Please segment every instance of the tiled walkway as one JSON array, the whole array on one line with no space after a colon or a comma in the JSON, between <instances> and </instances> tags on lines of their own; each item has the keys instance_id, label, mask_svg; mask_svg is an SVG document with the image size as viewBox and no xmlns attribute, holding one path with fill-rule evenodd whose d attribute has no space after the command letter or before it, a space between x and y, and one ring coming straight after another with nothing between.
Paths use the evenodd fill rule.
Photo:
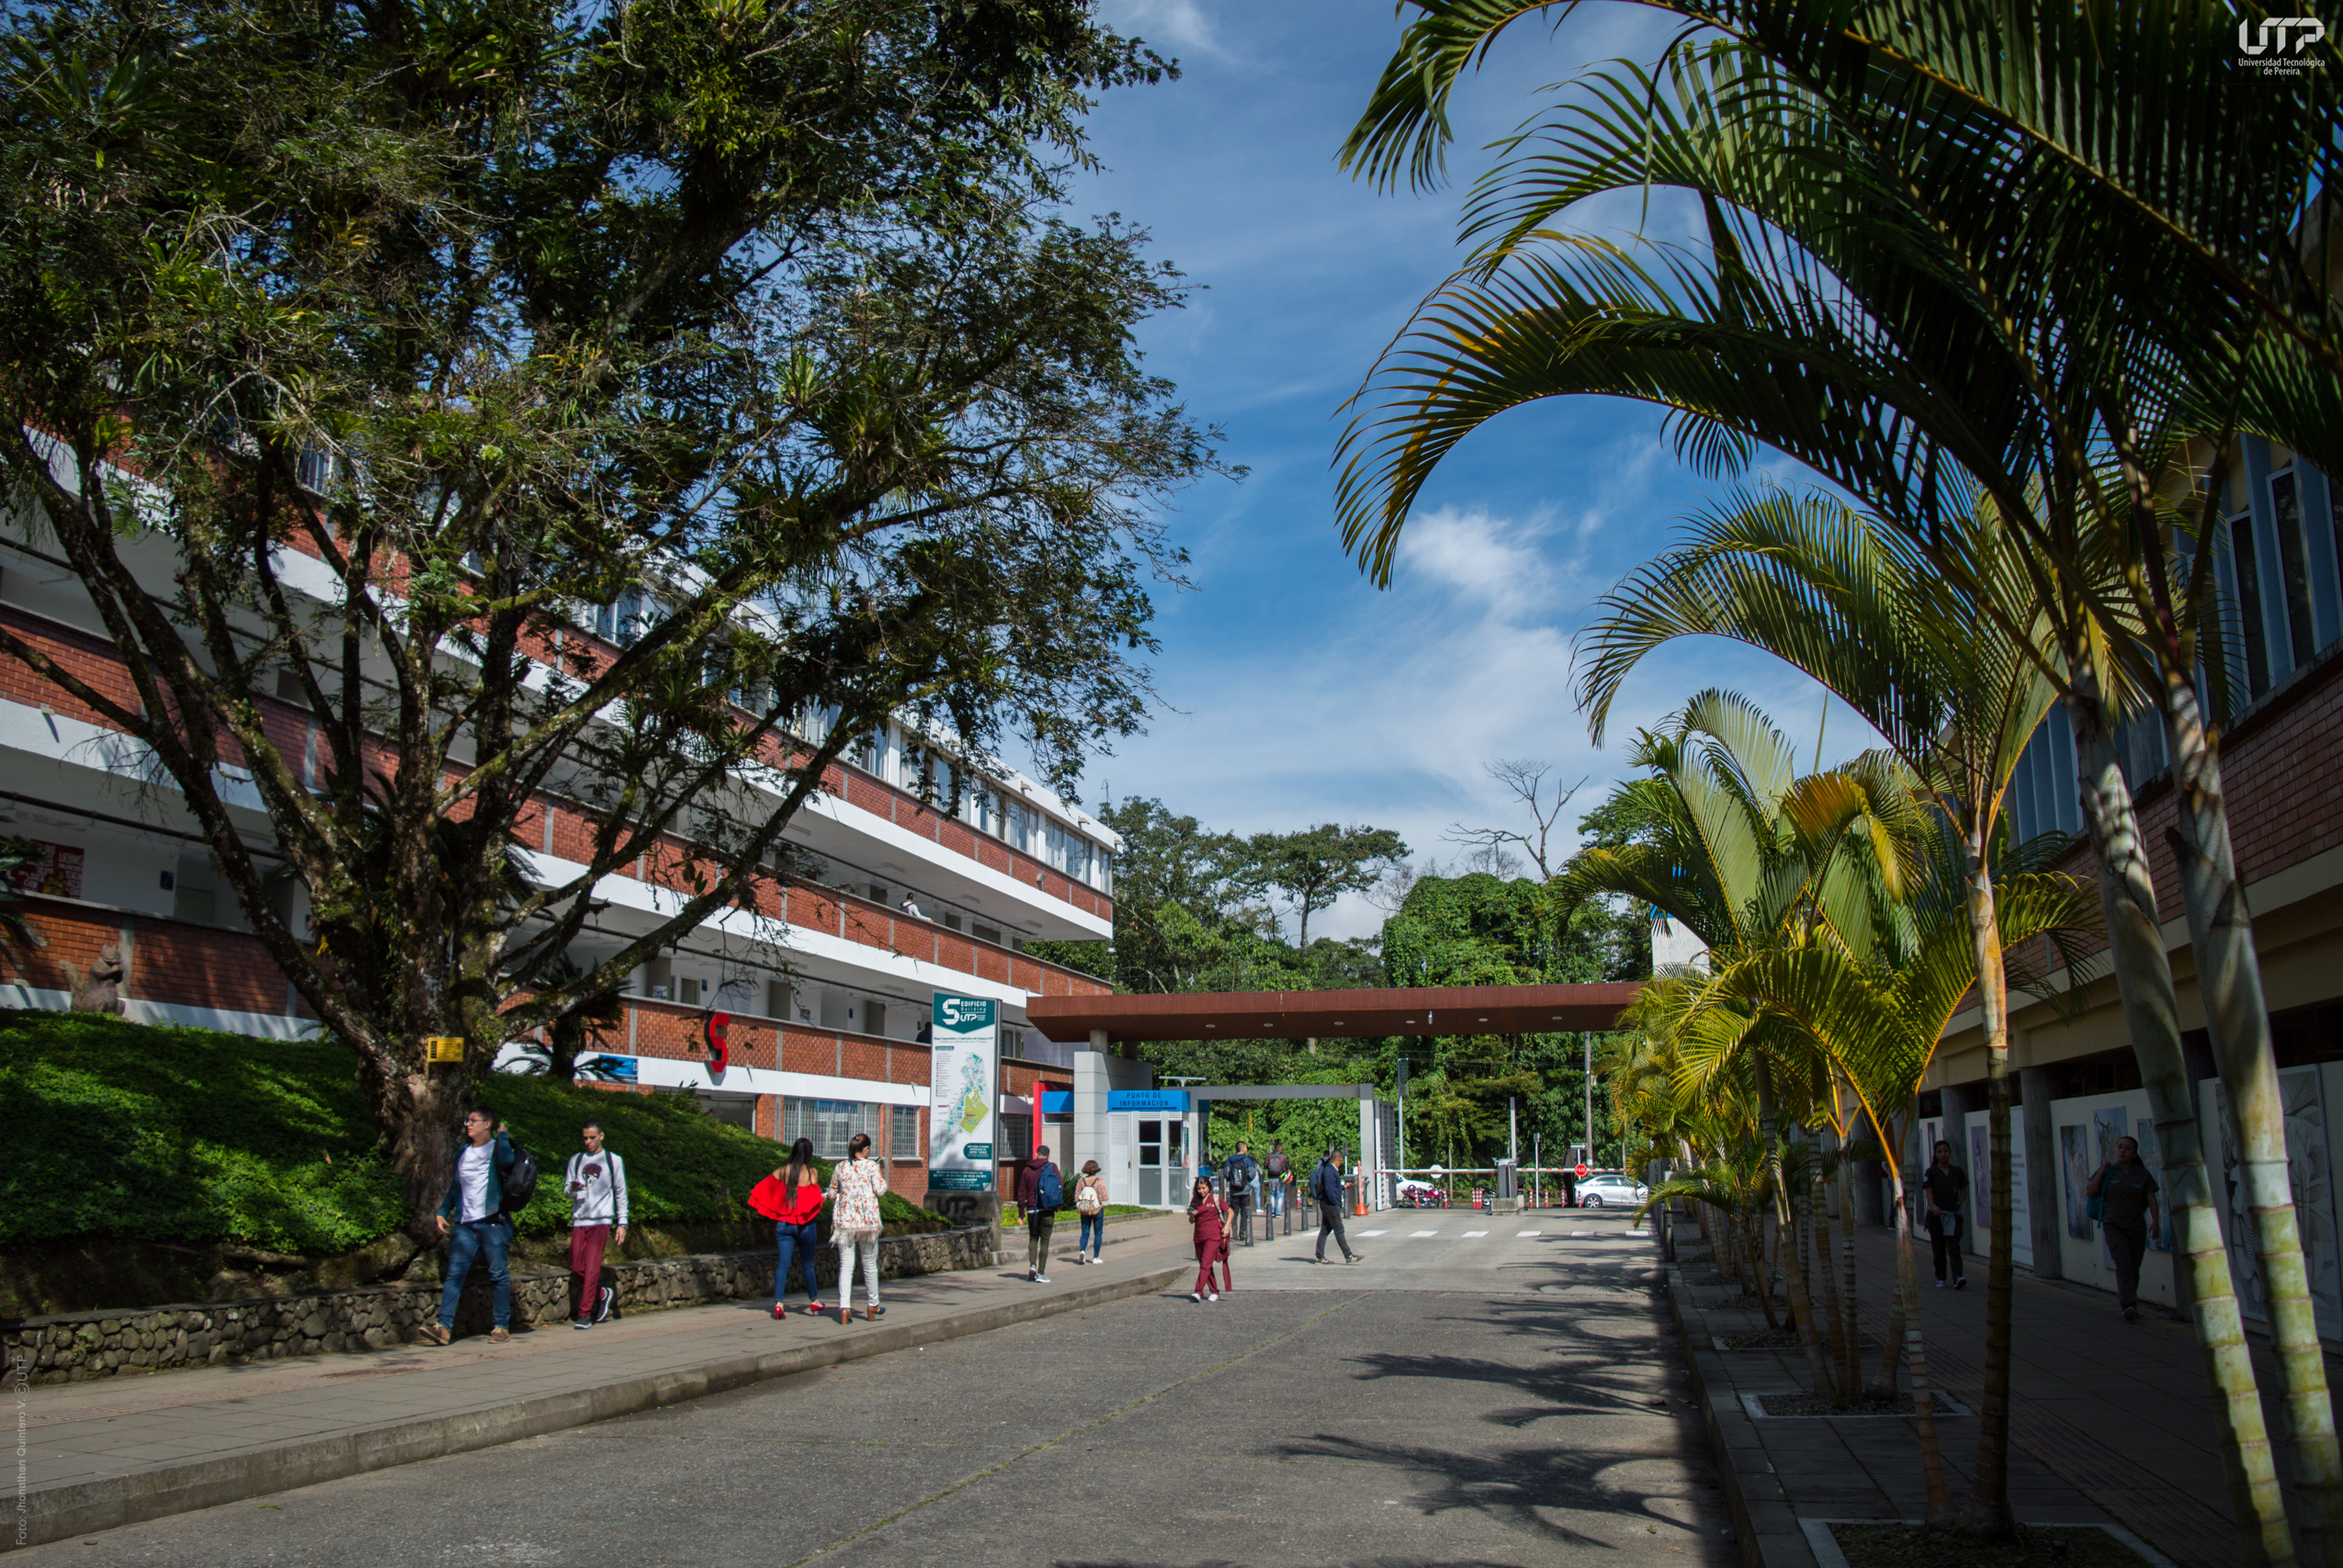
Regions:
<instances>
[{"instance_id":1,"label":"tiled walkway","mask_svg":"<svg viewBox=\"0 0 2343 1568\"><path fill-rule=\"evenodd\" d=\"M2187 1568L2224 1568L2239 1561L2202 1364L2190 1325L2147 1308L2138 1323L2125 1325L2108 1293L2020 1274L2014 1284L2010 1490L2015 1513L2028 1523L2114 1520ZM1921 1517L1926 1492L1910 1420L1838 1420L1727 1424L1726 1443L1749 1447L1738 1471L1757 1477L1755 1495L1777 1499L1799 1517ZM1974 1411L1982 1399L1986 1293L1983 1261L1975 1259L1966 1291L1934 1289L1922 1248L1919 1312L1930 1384ZM1718 1397L1807 1385L1803 1355L1792 1352L1727 1352L1708 1364L1732 1386L1712 1391ZM1885 1231L1867 1227L1857 1236L1863 1329L1872 1341L1885 1337L1895 1264L1895 1241ZM1972 1416L1941 1419L1936 1429L1954 1500L1967 1494L1977 1424ZM2273 1359L2259 1341L2253 1356L2282 1473L2288 1464ZM1726 1304L1724 1292L1695 1291L1692 1299L1711 1304L1692 1328L1725 1333L1762 1320ZM1865 1348L1865 1368L1875 1378L1881 1353L1875 1343ZM1684 1270L1695 1279L1710 1272L1703 1261ZM2343 1372L2330 1355L2330 1384Z\"/></svg>"}]
</instances>

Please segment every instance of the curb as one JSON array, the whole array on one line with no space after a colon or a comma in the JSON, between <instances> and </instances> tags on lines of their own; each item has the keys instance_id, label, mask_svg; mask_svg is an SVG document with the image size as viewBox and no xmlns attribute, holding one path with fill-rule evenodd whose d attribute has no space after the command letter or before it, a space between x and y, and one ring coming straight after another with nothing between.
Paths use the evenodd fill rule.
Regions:
<instances>
[{"instance_id":1,"label":"curb","mask_svg":"<svg viewBox=\"0 0 2343 1568\"><path fill-rule=\"evenodd\" d=\"M588 1389L542 1395L500 1407L393 1423L122 1476L36 1491L22 1500L18 1529L1 1549L41 1544L402 1464L498 1445L701 1397L818 1368L983 1332L1160 1290L1186 1273L1183 1265L1118 1281L1075 1287L1039 1300L1002 1304L927 1321L879 1326L854 1337L714 1361L684 1371L640 1376Z\"/></svg>"},{"instance_id":2,"label":"curb","mask_svg":"<svg viewBox=\"0 0 2343 1568\"><path fill-rule=\"evenodd\" d=\"M1692 1333L1684 1302L1689 1292L1680 1264L1669 1264L1666 1269L1669 1301L1716 1463L1719 1482L1732 1520L1736 1545L1744 1568L1817 1568L1814 1553L1778 1480L1774 1480L1754 1422L1737 1398L1721 1408L1713 1388L1732 1389L1732 1381L1723 1369L1720 1350ZM1752 1461L1755 1468L1745 1474L1739 1461Z\"/></svg>"}]
</instances>

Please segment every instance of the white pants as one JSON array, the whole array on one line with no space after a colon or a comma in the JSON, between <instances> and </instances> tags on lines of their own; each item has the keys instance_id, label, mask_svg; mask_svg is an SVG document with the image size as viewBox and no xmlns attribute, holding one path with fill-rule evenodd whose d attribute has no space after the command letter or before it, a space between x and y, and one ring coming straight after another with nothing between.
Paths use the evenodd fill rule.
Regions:
<instances>
[{"instance_id":1,"label":"white pants","mask_svg":"<svg viewBox=\"0 0 2343 1568\"><path fill-rule=\"evenodd\" d=\"M879 1305L878 1280L880 1242L877 1232L862 1233L841 1231L837 1238L840 1260L837 1284L841 1308L851 1311L854 1270L859 1255L868 1305Z\"/></svg>"}]
</instances>

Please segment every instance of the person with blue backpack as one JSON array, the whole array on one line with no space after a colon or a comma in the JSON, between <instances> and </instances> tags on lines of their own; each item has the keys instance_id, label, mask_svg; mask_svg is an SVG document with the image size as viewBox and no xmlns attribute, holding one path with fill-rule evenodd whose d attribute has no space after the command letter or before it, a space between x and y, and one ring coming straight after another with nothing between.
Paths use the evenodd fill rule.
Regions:
<instances>
[{"instance_id":1,"label":"person with blue backpack","mask_svg":"<svg viewBox=\"0 0 2343 1568\"><path fill-rule=\"evenodd\" d=\"M1047 1145L1038 1146L1034 1155L1020 1169L1016 1194L1018 1203L1027 1218L1029 1233L1029 1279L1035 1283L1050 1283L1046 1272L1056 1216L1064 1201L1064 1186L1059 1169L1049 1158L1050 1150Z\"/></svg>"}]
</instances>

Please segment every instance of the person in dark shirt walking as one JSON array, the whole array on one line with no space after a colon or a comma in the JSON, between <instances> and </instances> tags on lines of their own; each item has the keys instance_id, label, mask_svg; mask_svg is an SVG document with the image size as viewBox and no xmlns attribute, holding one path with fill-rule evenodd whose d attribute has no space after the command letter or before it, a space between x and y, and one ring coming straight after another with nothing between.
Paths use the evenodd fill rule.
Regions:
<instances>
[{"instance_id":1,"label":"person in dark shirt walking","mask_svg":"<svg viewBox=\"0 0 2343 1568\"><path fill-rule=\"evenodd\" d=\"M1961 1224L1970 1183L1964 1170L1952 1162L1950 1142L1940 1141L1935 1145L1933 1161L1921 1179L1926 1199L1925 1221L1930 1238L1938 1289L1946 1287L1949 1265L1952 1287L1956 1290L1966 1288L1961 1240Z\"/></svg>"},{"instance_id":2,"label":"person in dark shirt walking","mask_svg":"<svg viewBox=\"0 0 2343 1568\"><path fill-rule=\"evenodd\" d=\"M1056 1216L1063 1199L1063 1182L1058 1168L1051 1159L1049 1147L1044 1144L1018 1170L1016 1199L1029 1224L1029 1280L1036 1283L1050 1283L1047 1272Z\"/></svg>"},{"instance_id":3,"label":"person in dark shirt walking","mask_svg":"<svg viewBox=\"0 0 2343 1568\"><path fill-rule=\"evenodd\" d=\"M1232 1212L1232 1231L1241 1237L1243 1245L1252 1246L1251 1224L1255 1184L1259 1171L1258 1163L1249 1151L1249 1144L1239 1141L1235 1152L1223 1168L1228 1204Z\"/></svg>"},{"instance_id":4,"label":"person in dark shirt walking","mask_svg":"<svg viewBox=\"0 0 2343 1568\"><path fill-rule=\"evenodd\" d=\"M2125 1322L2138 1321L2137 1300L2138 1279L2148 1235L2158 1229L2158 1182L2139 1157L2136 1140L2122 1136L2116 1141L2114 1162L2103 1164L2086 1187L2086 1197L2102 1199L2102 1222L2109 1248L2115 1259L2120 1308Z\"/></svg>"},{"instance_id":5,"label":"person in dark shirt walking","mask_svg":"<svg viewBox=\"0 0 2343 1568\"><path fill-rule=\"evenodd\" d=\"M1326 1264L1325 1247L1330 1233L1347 1261L1356 1263L1361 1256L1350 1250L1343 1226L1344 1183L1341 1172L1342 1152L1338 1148L1330 1148L1311 1177L1311 1196L1319 1207L1320 1225L1314 1261Z\"/></svg>"}]
</instances>

